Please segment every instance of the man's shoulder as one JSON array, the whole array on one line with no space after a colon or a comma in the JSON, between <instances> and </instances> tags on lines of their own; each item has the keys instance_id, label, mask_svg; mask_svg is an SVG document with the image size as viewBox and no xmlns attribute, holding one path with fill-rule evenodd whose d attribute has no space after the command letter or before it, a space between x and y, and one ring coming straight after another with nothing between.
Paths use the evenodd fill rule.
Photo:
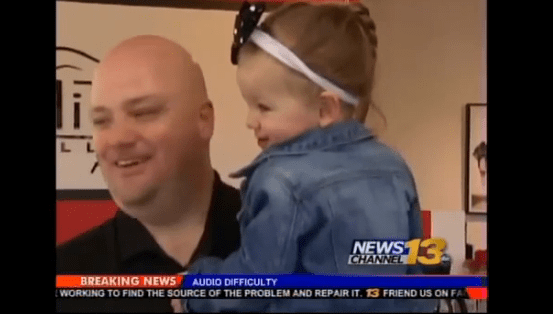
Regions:
<instances>
[{"instance_id":1,"label":"man's shoulder","mask_svg":"<svg viewBox=\"0 0 553 314\"><path fill-rule=\"evenodd\" d=\"M70 273L105 272L109 271L109 256L112 255L112 246L110 243L114 241L114 237L110 236L113 230L113 222L115 218L112 218L100 225L56 247L56 269L58 273Z\"/></svg>"}]
</instances>

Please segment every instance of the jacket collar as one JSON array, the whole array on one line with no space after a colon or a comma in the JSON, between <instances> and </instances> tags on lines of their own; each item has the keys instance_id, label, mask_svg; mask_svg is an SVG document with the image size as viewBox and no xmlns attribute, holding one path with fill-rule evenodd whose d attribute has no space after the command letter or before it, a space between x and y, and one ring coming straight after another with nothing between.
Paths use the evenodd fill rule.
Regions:
<instances>
[{"instance_id":1,"label":"jacket collar","mask_svg":"<svg viewBox=\"0 0 553 314\"><path fill-rule=\"evenodd\" d=\"M257 166L264 161L272 157L279 156L284 156L303 155L309 152L327 150L339 145L346 144L358 141L372 138L375 136L372 130L368 129L362 124L356 121L349 121L345 122L340 122L324 128L319 128L311 130L277 145L272 146L261 153L248 165L228 175L232 178L237 178L250 175Z\"/></svg>"}]
</instances>

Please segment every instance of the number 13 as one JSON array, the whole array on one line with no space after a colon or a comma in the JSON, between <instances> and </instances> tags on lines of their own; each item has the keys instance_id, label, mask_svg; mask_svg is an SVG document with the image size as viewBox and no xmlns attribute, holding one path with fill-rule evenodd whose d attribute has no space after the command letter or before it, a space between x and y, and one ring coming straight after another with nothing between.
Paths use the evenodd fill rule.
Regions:
<instances>
[{"instance_id":1,"label":"number 13","mask_svg":"<svg viewBox=\"0 0 553 314\"><path fill-rule=\"evenodd\" d=\"M415 239L407 242L406 246L410 248L408 257L407 262L408 265L414 265L417 261L424 265L433 265L441 263L441 258L443 254L443 250L446 246L445 240L440 238L430 238L421 242L421 239ZM427 248L427 256L423 256L418 256L419 247L423 247ZM434 256L429 259L428 256Z\"/></svg>"}]
</instances>

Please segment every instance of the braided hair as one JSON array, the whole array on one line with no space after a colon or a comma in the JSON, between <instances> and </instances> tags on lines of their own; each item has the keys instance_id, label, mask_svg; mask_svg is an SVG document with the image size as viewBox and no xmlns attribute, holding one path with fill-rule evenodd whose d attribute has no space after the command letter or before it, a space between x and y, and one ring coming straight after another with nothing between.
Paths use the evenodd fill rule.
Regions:
<instances>
[{"instance_id":1,"label":"braided hair","mask_svg":"<svg viewBox=\"0 0 553 314\"><path fill-rule=\"evenodd\" d=\"M266 17L260 27L292 51L312 70L321 75L343 89L358 96L362 101L354 108L345 104L343 108L350 111L352 117L361 122L365 122L369 107L374 108L381 117L386 120L380 109L374 105L371 95L372 93L377 52L377 45L376 26L367 7L360 3L350 4L314 4L306 2L296 2L283 5ZM313 84L311 94L320 94L321 89ZM251 44L245 50L251 52L260 50Z\"/></svg>"}]
</instances>

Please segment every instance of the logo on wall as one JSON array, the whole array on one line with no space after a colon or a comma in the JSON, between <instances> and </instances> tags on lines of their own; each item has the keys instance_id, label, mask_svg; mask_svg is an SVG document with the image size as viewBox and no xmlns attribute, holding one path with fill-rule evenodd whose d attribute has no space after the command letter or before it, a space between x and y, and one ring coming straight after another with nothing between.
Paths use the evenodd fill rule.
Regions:
<instances>
[{"instance_id":1,"label":"logo on wall","mask_svg":"<svg viewBox=\"0 0 553 314\"><path fill-rule=\"evenodd\" d=\"M98 164L92 140L92 129L88 114L92 74L95 66L99 60L87 53L70 47L56 47L56 151L57 165L56 169L57 189L105 189L105 185L98 170Z\"/></svg>"}]
</instances>

